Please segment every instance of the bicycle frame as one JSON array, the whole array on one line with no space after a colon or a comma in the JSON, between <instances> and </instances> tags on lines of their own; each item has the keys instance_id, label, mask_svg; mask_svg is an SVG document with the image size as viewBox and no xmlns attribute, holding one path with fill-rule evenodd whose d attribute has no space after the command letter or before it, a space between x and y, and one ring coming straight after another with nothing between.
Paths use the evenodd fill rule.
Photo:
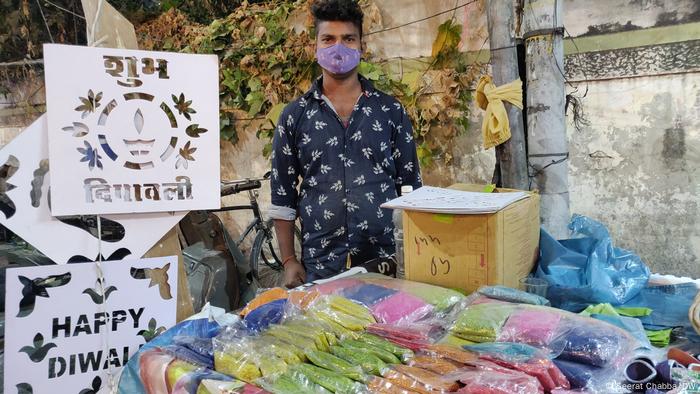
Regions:
<instances>
[{"instance_id":1,"label":"bicycle frame","mask_svg":"<svg viewBox=\"0 0 700 394\"><path fill-rule=\"evenodd\" d=\"M210 212L222 212L244 210L252 210L254 216L254 220L246 226L240 237L234 241L236 247L239 247L246 238L250 235L253 230L269 232L269 229L264 224L264 223L257 199L259 195L257 190L248 190L250 205L238 205L223 207L217 210L213 210Z\"/></svg>"}]
</instances>

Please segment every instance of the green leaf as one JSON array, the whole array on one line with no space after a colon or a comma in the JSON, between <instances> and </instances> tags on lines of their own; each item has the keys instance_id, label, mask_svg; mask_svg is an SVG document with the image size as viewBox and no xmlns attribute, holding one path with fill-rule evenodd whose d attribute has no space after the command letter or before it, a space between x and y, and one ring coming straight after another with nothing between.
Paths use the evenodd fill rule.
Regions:
<instances>
[{"instance_id":1,"label":"green leaf","mask_svg":"<svg viewBox=\"0 0 700 394\"><path fill-rule=\"evenodd\" d=\"M419 71L414 71L405 73L401 82L408 86L408 92L411 92L413 95L418 89L419 85L418 85L423 73Z\"/></svg>"},{"instance_id":2,"label":"green leaf","mask_svg":"<svg viewBox=\"0 0 700 394\"><path fill-rule=\"evenodd\" d=\"M262 85L259 79L257 78L251 78L250 80L249 78L248 85L249 89L253 92L259 91L262 87Z\"/></svg>"},{"instance_id":3,"label":"green leaf","mask_svg":"<svg viewBox=\"0 0 700 394\"><path fill-rule=\"evenodd\" d=\"M264 157L267 158L269 158L271 154L272 150L272 143L267 143L264 147L262 152Z\"/></svg>"},{"instance_id":4,"label":"green leaf","mask_svg":"<svg viewBox=\"0 0 700 394\"><path fill-rule=\"evenodd\" d=\"M267 115L266 119L270 121L273 125L273 126L277 126L277 122L283 110L287 104L285 103L278 103L271 108Z\"/></svg>"},{"instance_id":5,"label":"green leaf","mask_svg":"<svg viewBox=\"0 0 700 394\"><path fill-rule=\"evenodd\" d=\"M461 32L462 26L458 24L453 24L453 20L449 19L438 27L438 34L433 44L431 56L435 58L442 54L455 50L461 40Z\"/></svg>"},{"instance_id":6,"label":"green leaf","mask_svg":"<svg viewBox=\"0 0 700 394\"><path fill-rule=\"evenodd\" d=\"M245 100L250 107L248 113L251 116L257 116L260 112L265 101L265 98L262 92L251 92L246 96Z\"/></svg>"}]
</instances>

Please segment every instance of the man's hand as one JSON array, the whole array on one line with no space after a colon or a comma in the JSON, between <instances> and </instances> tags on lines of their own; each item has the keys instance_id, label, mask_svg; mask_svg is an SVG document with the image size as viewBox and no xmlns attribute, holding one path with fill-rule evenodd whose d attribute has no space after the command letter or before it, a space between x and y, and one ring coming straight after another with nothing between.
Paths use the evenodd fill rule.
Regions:
<instances>
[{"instance_id":1,"label":"man's hand","mask_svg":"<svg viewBox=\"0 0 700 394\"><path fill-rule=\"evenodd\" d=\"M295 258L293 258L286 262L284 269L284 283L287 288L293 288L301 285L305 283L306 275L303 265Z\"/></svg>"}]
</instances>

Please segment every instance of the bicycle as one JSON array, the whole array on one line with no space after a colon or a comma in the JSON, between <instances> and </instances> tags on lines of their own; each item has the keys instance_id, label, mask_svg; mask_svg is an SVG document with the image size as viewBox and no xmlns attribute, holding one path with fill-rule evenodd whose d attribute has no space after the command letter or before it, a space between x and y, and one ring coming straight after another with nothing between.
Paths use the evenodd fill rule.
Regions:
<instances>
[{"instance_id":1,"label":"bicycle","mask_svg":"<svg viewBox=\"0 0 700 394\"><path fill-rule=\"evenodd\" d=\"M221 197L247 192L249 205L222 206L219 210L192 211L180 222L181 238L183 245L183 254L194 305L197 311L207 302L232 310L244 305L253 298L258 287L269 287L280 286L283 275L282 257L279 252L272 219L264 220L258 201L259 191L263 182L269 181L270 171L261 178L249 178L238 180L221 182ZM216 212L251 210L254 217L237 239L232 239ZM301 253L301 231L295 225L295 247L298 258ZM253 233L255 234L248 258L245 255L242 245Z\"/></svg>"}]
</instances>

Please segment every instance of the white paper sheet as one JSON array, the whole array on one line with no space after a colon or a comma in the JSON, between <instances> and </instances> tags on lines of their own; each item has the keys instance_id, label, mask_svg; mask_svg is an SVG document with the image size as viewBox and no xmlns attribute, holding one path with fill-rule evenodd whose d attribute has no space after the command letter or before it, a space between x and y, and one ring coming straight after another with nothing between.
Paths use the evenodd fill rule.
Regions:
<instances>
[{"instance_id":1,"label":"white paper sheet","mask_svg":"<svg viewBox=\"0 0 700 394\"><path fill-rule=\"evenodd\" d=\"M494 213L499 211L511 204L522 199L527 198L528 194L524 192L488 193L468 192L428 186L424 186L411 193L397 198L381 205L382 208L402 209L406 210L453 214L475 214Z\"/></svg>"}]
</instances>

